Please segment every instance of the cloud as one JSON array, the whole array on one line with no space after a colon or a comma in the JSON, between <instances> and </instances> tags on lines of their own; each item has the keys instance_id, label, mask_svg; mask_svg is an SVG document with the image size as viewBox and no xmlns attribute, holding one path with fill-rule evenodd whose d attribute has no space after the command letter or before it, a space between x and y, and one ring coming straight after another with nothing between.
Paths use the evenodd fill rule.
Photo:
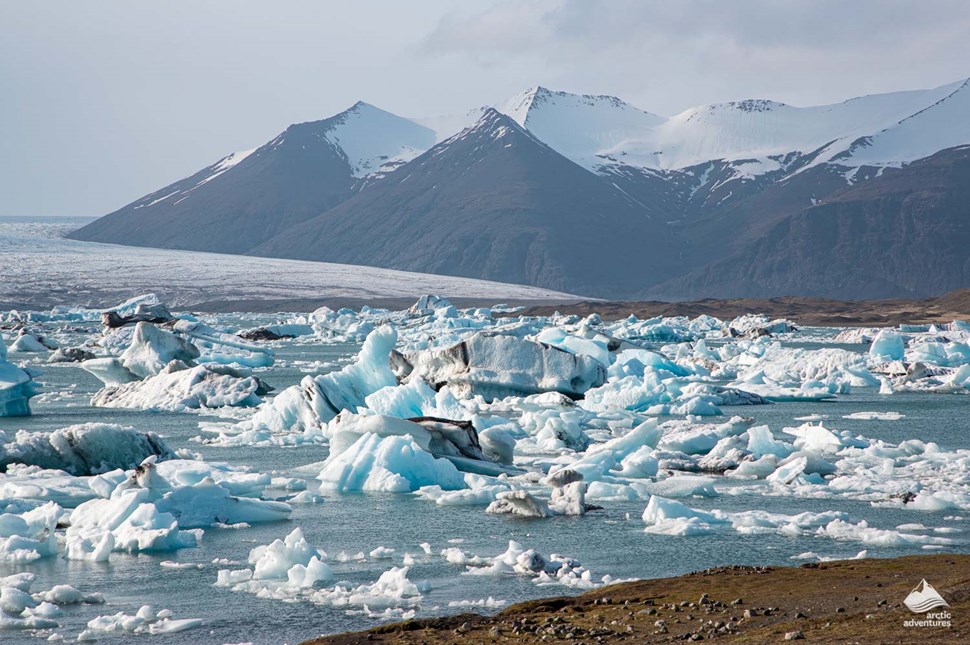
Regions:
<instances>
[{"instance_id":1,"label":"cloud","mask_svg":"<svg viewBox=\"0 0 970 645\"><path fill-rule=\"evenodd\" d=\"M701 103L756 96L806 104L834 101L865 93L939 85L970 74L970 5L962 0L933 0L918 3L895 0L818 0L798 3L767 0L682 0L675 2L648 0L558 0L547 2L503 2L479 11L458 11L445 15L423 43L429 53L462 57L472 64L504 65L512 73L524 66L534 69L544 83L567 83L566 89L617 93L649 109L670 112Z\"/></svg>"}]
</instances>

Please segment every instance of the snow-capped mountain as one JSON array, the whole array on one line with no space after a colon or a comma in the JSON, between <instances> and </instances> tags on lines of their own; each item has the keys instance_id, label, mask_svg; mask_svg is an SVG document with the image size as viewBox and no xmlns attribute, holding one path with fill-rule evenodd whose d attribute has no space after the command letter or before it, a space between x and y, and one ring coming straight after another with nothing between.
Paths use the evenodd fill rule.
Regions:
<instances>
[{"instance_id":1,"label":"snow-capped mountain","mask_svg":"<svg viewBox=\"0 0 970 645\"><path fill-rule=\"evenodd\" d=\"M666 121L661 117L642 111L614 97L604 96L579 95L552 91L538 86L508 100L497 108L559 152L585 168L595 171L598 167L618 156L627 164L645 167L658 167L655 146L643 144L654 139L657 128Z\"/></svg>"},{"instance_id":2,"label":"snow-capped mountain","mask_svg":"<svg viewBox=\"0 0 970 645\"><path fill-rule=\"evenodd\" d=\"M188 178L145 197L74 233L76 238L139 245L339 261L514 281L593 295L638 297L664 282L664 297L687 297L705 291L704 279L724 290L724 275L704 277L697 269L744 253L789 219L850 193L879 199L872 193L855 191L891 169L901 169L943 151L970 144L970 80L935 88L859 97L837 104L804 108L758 99L700 106L666 118L613 97L556 92L539 86L495 104L452 115L407 120L364 103L322 121L294 125L259 149L232 154ZM591 221L604 230L627 230L617 247L635 242L643 257L659 259L649 271L623 271L598 246L592 256L569 241L597 239ZM882 295L931 295L937 289L925 274L912 284L900 279L877 291ZM949 164L963 173L959 155L942 155L933 167ZM761 278L768 291L799 282ZM930 179L926 171L912 174L911 186ZM573 260L559 252L545 250L554 245L572 250ZM748 294L741 280L728 296ZM694 276L678 283L677 275ZM945 217L956 217L952 205Z\"/></svg>"},{"instance_id":3,"label":"snow-capped mountain","mask_svg":"<svg viewBox=\"0 0 970 645\"><path fill-rule=\"evenodd\" d=\"M640 206L603 179L575 165L507 116L488 108L476 122L329 211L285 231L251 251L258 255L380 266L390 268L425 267L432 273L460 276L477 276L502 282L572 285L576 291L618 297L640 287L645 273L653 283L674 274L678 245L665 224L643 216ZM664 250L645 254L642 241L650 238Z\"/></svg>"},{"instance_id":4,"label":"snow-capped mountain","mask_svg":"<svg viewBox=\"0 0 970 645\"><path fill-rule=\"evenodd\" d=\"M230 155L190 177L174 183L96 221L71 234L75 239L145 246L242 254L279 232L343 202L369 181L418 155L435 143L434 131L360 101L346 111L321 121L294 124L258 149Z\"/></svg>"}]
</instances>

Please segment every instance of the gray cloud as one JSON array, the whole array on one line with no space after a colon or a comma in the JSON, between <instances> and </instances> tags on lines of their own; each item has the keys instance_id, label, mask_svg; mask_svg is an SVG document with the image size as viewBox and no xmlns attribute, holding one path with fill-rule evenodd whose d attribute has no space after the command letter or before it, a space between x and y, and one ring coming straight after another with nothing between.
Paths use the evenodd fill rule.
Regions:
<instances>
[{"instance_id":1,"label":"gray cloud","mask_svg":"<svg viewBox=\"0 0 970 645\"><path fill-rule=\"evenodd\" d=\"M819 0L798 3L767 0L681 0L676 2L649 0L564 0L534 3L506 2L478 13L447 16L424 42L429 51L475 60L502 61L508 69L539 63L545 72L542 82L620 95L647 109L671 114L693 105L756 96L803 104L837 101L859 94L938 85L970 75L970 5L960 0L905 2L898 0Z\"/></svg>"},{"instance_id":2,"label":"gray cloud","mask_svg":"<svg viewBox=\"0 0 970 645\"><path fill-rule=\"evenodd\" d=\"M169 0L151 4L112 0L37 3L0 1L0 214L102 214L234 151L263 143L292 122L327 117L362 99L403 115L455 112L502 99L535 83L572 91L615 94L643 108L666 115L702 103L762 96L801 105L835 101L859 94L939 85L970 74L970 6L963 1L815 0L811 2L682 0L665 2L618 0L483 1L472 3L426 0L419 3L386 0L352 3Z\"/></svg>"}]
</instances>

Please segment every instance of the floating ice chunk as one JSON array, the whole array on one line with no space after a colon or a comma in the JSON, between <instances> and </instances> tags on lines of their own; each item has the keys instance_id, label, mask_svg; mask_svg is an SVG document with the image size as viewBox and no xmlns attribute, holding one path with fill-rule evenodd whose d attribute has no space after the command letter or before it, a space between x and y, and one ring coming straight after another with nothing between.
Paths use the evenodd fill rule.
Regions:
<instances>
[{"instance_id":1,"label":"floating ice chunk","mask_svg":"<svg viewBox=\"0 0 970 645\"><path fill-rule=\"evenodd\" d=\"M798 329L792 320L780 319L771 320L764 314L744 314L731 321L728 325L729 336L745 336L754 338L771 335L789 333Z\"/></svg>"},{"instance_id":2,"label":"floating ice chunk","mask_svg":"<svg viewBox=\"0 0 970 645\"><path fill-rule=\"evenodd\" d=\"M869 350L869 356L876 361L883 362L895 360L900 360L904 359L905 345L904 339L897 333L888 329L882 329L873 340Z\"/></svg>"},{"instance_id":3,"label":"floating ice chunk","mask_svg":"<svg viewBox=\"0 0 970 645\"><path fill-rule=\"evenodd\" d=\"M54 586L50 589L37 595L43 601L57 605L83 604L99 604L104 603L104 599L102 595L98 593L92 594L86 594L71 586L66 584L59 584Z\"/></svg>"},{"instance_id":4,"label":"floating ice chunk","mask_svg":"<svg viewBox=\"0 0 970 645\"><path fill-rule=\"evenodd\" d=\"M287 572L287 581L289 585L303 588L314 587L317 583L330 581L333 577L333 573L329 565L324 562L318 557L314 555L306 565L298 563L293 565Z\"/></svg>"},{"instance_id":5,"label":"floating ice chunk","mask_svg":"<svg viewBox=\"0 0 970 645\"><path fill-rule=\"evenodd\" d=\"M831 556L823 556L811 551L801 553L791 557L790 560L816 560L820 562L828 562L844 560L857 560L866 559L868 556L868 550L861 550L856 555L847 557Z\"/></svg>"},{"instance_id":6,"label":"floating ice chunk","mask_svg":"<svg viewBox=\"0 0 970 645\"><path fill-rule=\"evenodd\" d=\"M196 484L179 487L165 494L155 505L160 512L169 514L176 518L181 528L194 528L207 527L216 524L251 524L287 520L292 510L287 503L232 496L227 488L211 479L207 478Z\"/></svg>"},{"instance_id":7,"label":"floating ice chunk","mask_svg":"<svg viewBox=\"0 0 970 645\"><path fill-rule=\"evenodd\" d=\"M161 329L150 323L138 322L135 328L130 346L120 357L122 365L130 372L141 379L159 374L171 361L179 361L191 366L200 355L198 348L190 342L179 336Z\"/></svg>"},{"instance_id":8,"label":"floating ice chunk","mask_svg":"<svg viewBox=\"0 0 970 645\"><path fill-rule=\"evenodd\" d=\"M636 482L630 484L614 483L608 483L600 481L590 482L587 489L586 498L598 502L619 502L645 500L649 499L650 495L643 486Z\"/></svg>"},{"instance_id":9,"label":"floating ice chunk","mask_svg":"<svg viewBox=\"0 0 970 645\"><path fill-rule=\"evenodd\" d=\"M644 446L624 457L620 464L620 475L627 478L644 478L655 477L659 470L659 461L654 455L654 450L648 446Z\"/></svg>"},{"instance_id":10,"label":"floating ice chunk","mask_svg":"<svg viewBox=\"0 0 970 645\"><path fill-rule=\"evenodd\" d=\"M193 339L200 349L201 354L198 358L198 362L202 363L233 364L252 368L259 367L268 367L274 365L275 359L273 351L266 347L242 341L239 336L221 332L209 326L197 321L178 320L172 328L178 333L185 335Z\"/></svg>"},{"instance_id":11,"label":"floating ice chunk","mask_svg":"<svg viewBox=\"0 0 970 645\"><path fill-rule=\"evenodd\" d=\"M713 532L716 526L726 522L713 514L691 508L679 502L656 495L652 495L643 513L642 518L647 525L645 532L667 535L684 536L690 536L707 534Z\"/></svg>"},{"instance_id":12,"label":"floating ice chunk","mask_svg":"<svg viewBox=\"0 0 970 645\"><path fill-rule=\"evenodd\" d=\"M56 348L56 345L47 340L30 333L22 329L10 347L10 351L21 353L35 353L46 352Z\"/></svg>"},{"instance_id":13,"label":"floating ice chunk","mask_svg":"<svg viewBox=\"0 0 970 645\"><path fill-rule=\"evenodd\" d=\"M35 599L30 593L30 589L36 578L36 574L26 572L0 578L0 633L12 630L25 630L53 628L58 626L57 622L49 619L60 613L59 609L48 603L41 598Z\"/></svg>"},{"instance_id":14,"label":"floating ice chunk","mask_svg":"<svg viewBox=\"0 0 970 645\"><path fill-rule=\"evenodd\" d=\"M393 606L406 599L420 596L424 592L430 591L430 585L426 582L415 583L407 578L409 567L394 567L382 574L376 582L370 585L363 585L353 590L348 599L349 603L370 607L380 607Z\"/></svg>"},{"instance_id":15,"label":"floating ice chunk","mask_svg":"<svg viewBox=\"0 0 970 645\"><path fill-rule=\"evenodd\" d=\"M182 486L173 475L171 481L160 475L152 458L148 458L130 477L115 488L107 499L96 499L85 502L72 511L66 535L67 556L72 559L104 560L111 551L168 551L195 546L201 531L188 529L216 524L251 523L286 519L291 508L285 503L231 496L229 487L208 477ZM184 467L175 471L184 474Z\"/></svg>"},{"instance_id":16,"label":"floating ice chunk","mask_svg":"<svg viewBox=\"0 0 970 645\"><path fill-rule=\"evenodd\" d=\"M425 486L420 488L415 492L416 496L433 501L438 505L445 506L487 505L494 501L499 493L510 490L510 485L505 483L490 485L484 485L471 489L451 491L445 491L439 486Z\"/></svg>"},{"instance_id":17,"label":"floating ice chunk","mask_svg":"<svg viewBox=\"0 0 970 645\"><path fill-rule=\"evenodd\" d=\"M778 466L774 472L766 477L767 481L786 485L792 483L800 475L805 471L808 461L807 456L798 456L794 458L783 462Z\"/></svg>"},{"instance_id":18,"label":"floating ice chunk","mask_svg":"<svg viewBox=\"0 0 970 645\"><path fill-rule=\"evenodd\" d=\"M299 385L288 387L259 408L252 418L239 424L235 429L244 441L237 439L236 443L270 442L269 434L302 433L307 441L322 440L321 429L342 411L356 412L367 405L367 398L385 388L395 388L398 383L390 364L392 351L397 340L397 331L385 324L368 335L354 363L336 372L316 377L305 376ZM412 396L419 396L416 386L406 393Z\"/></svg>"},{"instance_id":19,"label":"floating ice chunk","mask_svg":"<svg viewBox=\"0 0 970 645\"><path fill-rule=\"evenodd\" d=\"M814 453L833 454L841 450L844 446L842 439L823 426L807 423L797 428L784 428L783 432L795 437L794 446L800 450Z\"/></svg>"},{"instance_id":20,"label":"floating ice chunk","mask_svg":"<svg viewBox=\"0 0 970 645\"><path fill-rule=\"evenodd\" d=\"M582 458L558 469L566 468L582 474L585 481L595 481L603 479L614 469L621 468L620 464L626 457L640 448L656 446L663 432L654 420L648 420L621 436L600 444L594 444L589 447Z\"/></svg>"},{"instance_id":21,"label":"floating ice chunk","mask_svg":"<svg viewBox=\"0 0 970 645\"><path fill-rule=\"evenodd\" d=\"M549 504L550 510L556 514L572 516L578 516L586 513L587 507L585 500L588 486L586 482L582 481L582 476L577 473L579 480L564 480L560 483L553 482L554 486ZM551 479L568 471L561 471L555 475Z\"/></svg>"},{"instance_id":22,"label":"floating ice chunk","mask_svg":"<svg viewBox=\"0 0 970 645\"><path fill-rule=\"evenodd\" d=\"M688 421L676 424L664 425L668 430L661 439L658 447L664 450L677 451L690 455L707 454L724 438L743 434L751 424L751 420L740 417L733 417L724 424L695 424Z\"/></svg>"},{"instance_id":23,"label":"floating ice chunk","mask_svg":"<svg viewBox=\"0 0 970 645\"><path fill-rule=\"evenodd\" d=\"M580 397L588 390L605 383L606 369L600 362L585 355L576 355L558 348L512 336L478 333L448 348L411 353L407 357L412 367L411 378L420 377L431 383L446 383L457 392L482 396L488 401L507 396L521 396L544 392L558 392L571 397Z\"/></svg>"},{"instance_id":24,"label":"floating ice chunk","mask_svg":"<svg viewBox=\"0 0 970 645\"><path fill-rule=\"evenodd\" d=\"M741 462L738 467L726 473L727 476L734 478L746 478L763 479L777 470L778 458L774 455L769 454L754 460Z\"/></svg>"},{"instance_id":25,"label":"floating ice chunk","mask_svg":"<svg viewBox=\"0 0 970 645\"><path fill-rule=\"evenodd\" d=\"M683 474L673 476L644 484L644 489L655 495L659 495L663 498L712 497L719 496L714 486L717 480L713 477Z\"/></svg>"},{"instance_id":26,"label":"floating ice chunk","mask_svg":"<svg viewBox=\"0 0 970 645\"><path fill-rule=\"evenodd\" d=\"M779 514L758 510L729 513L714 511L715 515L729 521L737 532L745 534L775 533L792 537L806 534L837 519L844 520L848 517L845 513L834 511L826 511L818 513L806 512L794 515Z\"/></svg>"},{"instance_id":27,"label":"floating ice chunk","mask_svg":"<svg viewBox=\"0 0 970 645\"><path fill-rule=\"evenodd\" d=\"M296 587L312 587L318 582L329 581L333 576L331 569L325 562L327 556L325 552L310 546L304 537L300 528L296 528L282 540L278 539L268 545L262 545L255 548L250 552L249 563L254 566L251 578L255 580L287 580L287 584ZM220 571L218 585L222 586L240 581L243 575Z\"/></svg>"},{"instance_id":28,"label":"floating ice chunk","mask_svg":"<svg viewBox=\"0 0 970 645\"><path fill-rule=\"evenodd\" d=\"M507 431L499 427L490 427L479 431L478 436L484 456L489 459L498 463L508 465L513 464L514 452L516 441Z\"/></svg>"},{"instance_id":29,"label":"floating ice chunk","mask_svg":"<svg viewBox=\"0 0 970 645\"><path fill-rule=\"evenodd\" d=\"M33 380L31 374L7 361L6 347L0 338L0 417L15 416L30 416L29 399L37 394L36 384Z\"/></svg>"},{"instance_id":30,"label":"floating ice chunk","mask_svg":"<svg viewBox=\"0 0 970 645\"><path fill-rule=\"evenodd\" d=\"M97 559L95 555L107 559L103 550L109 546L118 551L171 551L196 545L198 536L192 531L180 531L175 517L167 513L160 513L151 502L151 491L144 489L128 489L117 492L109 499L99 499L86 502L72 511L66 537L68 556L83 559Z\"/></svg>"},{"instance_id":31,"label":"floating ice chunk","mask_svg":"<svg viewBox=\"0 0 970 645\"><path fill-rule=\"evenodd\" d=\"M541 518L548 517L553 514L546 503L532 496L529 492L522 490L513 490L505 492L498 493L495 500L486 508L486 512L492 514L510 514L522 517Z\"/></svg>"},{"instance_id":32,"label":"floating ice chunk","mask_svg":"<svg viewBox=\"0 0 970 645\"><path fill-rule=\"evenodd\" d=\"M353 444L338 452L332 452L318 478L321 482L321 488L344 492L361 491L407 492L416 490L422 486L436 485L448 490L465 488L463 476L449 460L437 458L422 448L412 436L382 436L369 432L359 436Z\"/></svg>"},{"instance_id":33,"label":"floating ice chunk","mask_svg":"<svg viewBox=\"0 0 970 645\"><path fill-rule=\"evenodd\" d=\"M873 546L894 547L902 547L916 545L950 545L955 544L954 539L908 533L904 533L900 531L870 527L867 521L863 520L855 524L841 519L836 519L824 526L817 529L817 535L838 540L857 541Z\"/></svg>"},{"instance_id":34,"label":"floating ice chunk","mask_svg":"<svg viewBox=\"0 0 970 645\"><path fill-rule=\"evenodd\" d=\"M507 605L508 601L504 600L494 599L491 595L487 599L471 600L449 601L448 606L450 608L463 608L461 609L472 608L499 609Z\"/></svg>"},{"instance_id":35,"label":"floating ice chunk","mask_svg":"<svg viewBox=\"0 0 970 645\"><path fill-rule=\"evenodd\" d=\"M929 511L970 510L970 493L954 491L939 491L920 491L907 507L920 510Z\"/></svg>"},{"instance_id":36,"label":"floating ice chunk","mask_svg":"<svg viewBox=\"0 0 970 645\"><path fill-rule=\"evenodd\" d=\"M889 421L900 420L906 416L897 412L862 411L853 413L847 415L843 415L842 419L861 420L878 420Z\"/></svg>"},{"instance_id":37,"label":"floating ice chunk","mask_svg":"<svg viewBox=\"0 0 970 645\"><path fill-rule=\"evenodd\" d=\"M148 457L154 455L162 459L174 458L176 454L154 433L145 433L115 424L87 423L67 427L51 432L18 432L14 441L0 445L0 469L15 462L44 468L63 470L78 476L102 473L115 469L127 469L135 467Z\"/></svg>"},{"instance_id":38,"label":"floating ice chunk","mask_svg":"<svg viewBox=\"0 0 970 645\"><path fill-rule=\"evenodd\" d=\"M102 358L92 358L81 362L82 368L92 374L100 380L107 386L116 386L137 381L140 379L125 367L120 359L115 357L106 357Z\"/></svg>"},{"instance_id":39,"label":"floating ice chunk","mask_svg":"<svg viewBox=\"0 0 970 645\"><path fill-rule=\"evenodd\" d=\"M559 328L546 327L533 339L544 344L554 346L576 355L586 356L595 360L605 367L609 367L611 360L607 337L600 335L596 335L591 339L573 335Z\"/></svg>"},{"instance_id":40,"label":"floating ice chunk","mask_svg":"<svg viewBox=\"0 0 970 645\"><path fill-rule=\"evenodd\" d=\"M217 573L217 580L214 586L219 587L231 587L248 581L252 579L253 573L252 569L240 569L238 570L219 570Z\"/></svg>"},{"instance_id":41,"label":"floating ice chunk","mask_svg":"<svg viewBox=\"0 0 970 645\"><path fill-rule=\"evenodd\" d=\"M203 625L203 621L199 619L171 619L171 612L167 610L156 612L149 606L145 604L133 616L121 612L111 615L98 616L87 623L87 629L78 636L78 641L98 640L99 633L120 634L167 634L180 632L199 627Z\"/></svg>"},{"instance_id":42,"label":"floating ice chunk","mask_svg":"<svg viewBox=\"0 0 970 645\"><path fill-rule=\"evenodd\" d=\"M794 450L793 446L784 442L774 439L770 429L765 425L751 427L747 429L748 439L747 448L756 459L766 455L773 455L780 458L787 458Z\"/></svg>"},{"instance_id":43,"label":"floating ice chunk","mask_svg":"<svg viewBox=\"0 0 970 645\"><path fill-rule=\"evenodd\" d=\"M253 376L243 377L216 367L198 366L180 370L177 363L171 363L160 373L147 379L114 386L107 386L94 395L91 405L103 407L174 411L204 408L216 408L228 406L254 407L260 403L261 382Z\"/></svg>"},{"instance_id":44,"label":"floating ice chunk","mask_svg":"<svg viewBox=\"0 0 970 645\"><path fill-rule=\"evenodd\" d=\"M483 566L474 565L468 567L467 573L471 575L486 575L501 576L518 574L531 577L536 584L544 585L555 584L585 589L600 587L611 579L605 575L601 581L594 581L591 572L576 560L557 554L551 554L547 559L533 549L527 549L517 541L510 541L506 551L492 559L490 564Z\"/></svg>"},{"instance_id":45,"label":"floating ice chunk","mask_svg":"<svg viewBox=\"0 0 970 645\"><path fill-rule=\"evenodd\" d=\"M307 394L310 406L321 421L328 421L344 410L356 412L358 408L364 406L366 397L384 387L396 385L397 380L390 368L390 356L397 339L397 332L391 327L385 325L369 334L363 345L355 363L345 367L340 371L317 377L308 384L305 378L301 386L309 390Z\"/></svg>"},{"instance_id":46,"label":"floating ice chunk","mask_svg":"<svg viewBox=\"0 0 970 645\"><path fill-rule=\"evenodd\" d=\"M158 564L163 568L177 570L202 570L206 566L202 563L180 562L170 561L163 561Z\"/></svg>"},{"instance_id":47,"label":"floating ice chunk","mask_svg":"<svg viewBox=\"0 0 970 645\"><path fill-rule=\"evenodd\" d=\"M55 555L57 550L57 543L54 532L62 509L51 501L47 504L19 514L5 512L0 514L0 561L24 563Z\"/></svg>"}]
</instances>

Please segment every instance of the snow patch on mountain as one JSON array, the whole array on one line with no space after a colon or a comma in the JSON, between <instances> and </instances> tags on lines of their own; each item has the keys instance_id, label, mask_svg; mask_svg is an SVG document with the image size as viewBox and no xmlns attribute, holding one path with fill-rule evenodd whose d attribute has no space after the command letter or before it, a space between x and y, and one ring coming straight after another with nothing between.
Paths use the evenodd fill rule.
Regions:
<instances>
[{"instance_id":1,"label":"snow patch on mountain","mask_svg":"<svg viewBox=\"0 0 970 645\"><path fill-rule=\"evenodd\" d=\"M416 157L434 145L437 136L433 130L408 119L400 117L363 102L359 102L334 119L334 124L326 135L327 139L345 154L354 177L362 178L389 167L395 167Z\"/></svg>"},{"instance_id":2,"label":"snow patch on mountain","mask_svg":"<svg viewBox=\"0 0 970 645\"><path fill-rule=\"evenodd\" d=\"M680 170L717 160L731 162L735 178L751 179L770 172L787 171L796 159L791 153L811 158L816 152L815 164L836 160L843 165L891 165L924 157L937 151L970 141L970 127L967 83L962 81L932 89L898 92L860 97L836 104L801 108L770 100L756 99L694 107L668 118L645 112L615 97L570 94L536 87L515 96L496 107L553 148L585 168L601 174L618 165L655 170Z\"/></svg>"},{"instance_id":3,"label":"snow patch on mountain","mask_svg":"<svg viewBox=\"0 0 970 645\"><path fill-rule=\"evenodd\" d=\"M970 78L951 92L931 105L870 136L852 142L843 156L835 156L832 161L840 164L854 166L870 165L879 166L895 166L927 157L940 150L970 143Z\"/></svg>"},{"instance_id":4,"label":"snow patch on mountain","mask_svg":"<svg viewBox=\"0 0 970 645\"><path fill-rule=\"evenodd\" d=\"M553 91L537 86L508 100L497 108L563 155L589 170L596 170L599 166L617 159L628 165L644 167L658 167L655 150L650 146L642 146L641 142L652 140L657 127L664 123L664 118L638 109L615 97L600 95L581 95Z\"/></svg>"}]
</instances>

